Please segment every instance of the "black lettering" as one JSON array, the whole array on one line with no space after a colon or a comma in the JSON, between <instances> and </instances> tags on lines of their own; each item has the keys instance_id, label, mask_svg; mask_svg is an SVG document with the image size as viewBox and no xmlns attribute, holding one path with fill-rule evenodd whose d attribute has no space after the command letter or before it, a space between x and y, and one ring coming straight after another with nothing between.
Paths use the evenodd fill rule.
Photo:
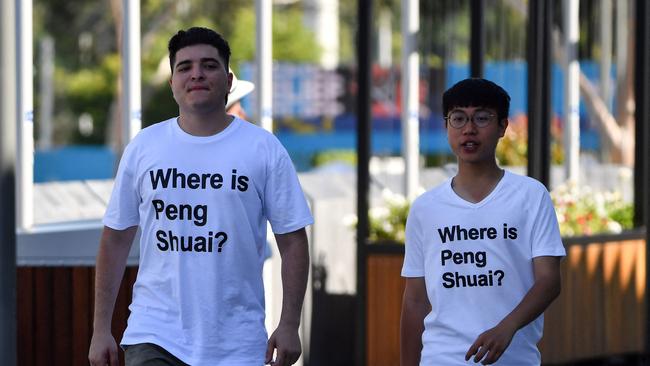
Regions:
<instances>
[{"instance_id":1,"label":"black lettering","mask_svg":"<svg viewBox=\"0 0 650 366\"><path fill-rule=\"evenodd\" d=\"M172 231L168 231L168 237L170 244L170 251L178 251L179 245L179 239L177 236L173 235Z\"/></svg>"},{"instance_id":2,"label":"black lettering","mask_svg":"<svg viewBox=\"0 0 650 366\"><path fill-rule=\"evenodd\" d=\"M201 185L204 190L207 186L207 182L211 175L212 174L205 174L205 173L201 175L202 180L201 181Z\"/></svg>"},{"instance_id":3,"label":"black lettering","mask_svg":"<svg viewBox=\"0 0 650 366\"><path fill-rule=\"evenodd\" d=\"M202 236L199 236L195 238L194 249L195 252L206 252L206 238Z\"/></svg>"},{"instance_id":4,"label":"black lettering","mask_svg":"<svg viewBox=\"0 0 650 366\"><path fill-rule=\"evenodd\" d=\"M220 189L222 186L223 179L221 175L219 174L213 174L210 178L210 184L212 188L216 189Z\"/></svg>"},{"instance_id":5,"label":"black lettering","mask_svg":"<svg viewBox=\"0 0 650 366\"><path fill-rule=\"evenodd\" d=\"M215 234L215 239L217 239L221 237L221 241L218 244L218 252L221 252L225 243L226 242L228 237L226 233L224 232L219 232Z\"/></svg>"},{"instance_id":6,"label":"black lettering","mask_svg":"<svg viewBox=\"0 0 650 366\"><path fill-rule=\"evenodd\" d=\"M443 287L447 288L451 288L455 287L454 277L453 273L449 272L447 272L442 275L443 283Z\"/></svg>"},{"instance_id":7,"label":"black lettering","mask_svg":"<svg viewBox=\"0 0 650 366\"><path fill-rule=\"evenodd\" d=\"M157 189L158 185L161 184L163 188L167 188L169 183L170 173L170 169L167 169L165 174L162 169L157 169L155 174L154 176L154 171L150 170L150 175L152 187L153 189Z\"/></svg>"},{"instance_id":8,"label":"black lettering","mask_svg":"<svg viewBox=\"0 0 650 366\"><path fill-rule=\"evenodd\" d=\"M188 175L187 180L187 186L192 189L197 189L201 187L201 179L199 175L194 173L192 173ZM202 187L205 188L205 187L206 186Z\"/></svg>"},{"instance_id":9,"label":"black lettering","mask_svg":"<svg viewBox=\"0 0 650 366\"><path fill-rule=\"evenodd\" d=\"M198 226L204 226L207 222L207 205L198 205L194 207L193 218L194 216L194 224Z\"/></svg>"},{"instance_id":10,"label":"black lettering","mask_svg":"<svg viewBox=\"0 0 650 366\"><path fill-rule=\"evenodd\" d=\"M461 233L463 235L463 239L462 240L467 240L468 238L468 234L467 230L460 227L460 225L456 225L455 228L457 232L456 237L457 235L457 240L461 240Z\"/></svg>"},{"instance_id":11,"label":"black lettering","mask_svg":"<svg viewBox=\"0 0 650 366\"><path fill-rule=\"evenodd\" d=\"M232 170L231 185L231 189L234 190L236 189L236 184L237 174L236 176L237 170L235 169Z\"/></svg>"},{"instance_id":12,"label":"black lettering","mask_svg":"<svg viewBox=\"0 0 650 366\"><path fill-rule=\"evenodd\" d=\"M164 207L164 203L162 200L156 199L157 200L152 200L152 204L154 208L155 212L155 217L158 221L159 217L159 214L163 212Z\"/></svg>"},{"instance_id":13,"label":"black lettering","mask_svg":"<svg viewBox=\"0 0 650 366\"><path fill-rule=\"evenodd\" d=\"M241 176L239 177L238 178L238 185L237 187L239 191L244 192L248 189L248 177L246 176Z\"/></svg>"},{"instance_id":14,"label":"black lettering","mask_svg":"<svg viewBox=\"0 0 650 366\"><path fill-rule=\"evenodd\" d=\"M478 274L478 286L488 286L488 276L484 274L480 274L479 276Z\"/></svg>"},{"instance_id":15,"label":"black lettering","mask_svg":"<svg viewBox=\"0 0 650 366\"><path fill-rule=\"evenodd\" d=\"M186 176L182 173L178 173L177 168L173 168L172 171L173 179L172 183L172 187L175 188L179 187L181 188L185 188L186 184Z\"/></svg>"},{"instance_id":16,"label":"black lettering","mask_svg":"<svg viewBox=\"0 0 650 366\"><path fill-rule=\"evenodd\" d=\"M157 243L157 247L162 251L167 251L169 248L169 243L167 242L165 233L163 230L159 230L156 232L156 236L159 242Z\"/></svg>"},{"instance_id":17,"label":"black lettering","mask_svg":"<svg viewBox=\"0 0 650 366\"><path fill-rule=\"evenodd\" d=\"M450 227L445 227L441 230L440 228L437 229L440 237L443 244L447 242L448 241L453 241L454 239L454 230L449 228Z\"/></svg>"},{"instance_id":18,"label":"black lettering","mask_svg":"<svg viewBox=\"0 0 650 366\"><path fill-rule=\"evenodd\" d=\"M183 220L188 219L186 220L191 220L192 218L192 206L188 204L181 204L178 206L178 210L180 214L179 219Z\"/></svg>"},{"instance_id":19,"label":"black lettering","mask_svg":"<svg viewBox=\"0 0 650 366\"><path fill-rule=\"evenodd\" d=\"M491 239L496 239L497 237L497 230L495 228L491 227L490 227L487 232L488 238Z\"/></svg>"},{"instance_id":20,"label":"black lettering","mask_svg":"<svg viewBox=\"0 0 650 366\"><path fill-rule=\"evenodd\" d=\"M445 263L448 259L452 258L452 251L450 250L443 250L441 253L441 261L442 261L441 265L445 267Z\"/></svg>"},{"instance_id":21,"label":"black lettering","mask_svg":"<svg viewBox=\"0 0 650 366\"><path fill-rule=\"evenodd\" d=\"M165 210L165 214L167 218L167 219L172 220L176 220L174 219L178 218L178 208L176 205L172 204L171 205L167 205Z\"/></svg>"},{"instance_id":22,"label":"black lettering","mask_svg":"<svg viewBox=\"0 0 650 366\"><path fill-rule=\"evenodd\" d=\"M461 287L467 287L467 279L465 278L466 277L461 275L457 272L455 272L454 275L455 275L456 285L458 287L463 286ZM462 282L462 285L461 284Z\"/></svg>"},{"instance_id":23,"label":"black lettering","mask_svg":"<svg viewBox=\"0 0 650 366\"><path fill-rule=\"evenodd\" d=\"M486 263L486 252L482 251L478 251L480 252L476 252L474 259L475 258L474 264L475 262L476 266L480 268L485 267Z\"/></svg>"},{"instance_id":24,"label":"black lettering","mask_svg":"<svg viewBox=\"0 0 650 366\"><path fill-rule=\"evenodd\" d=\"M188 237L181 237L180 240L180 250L184 252L188 251L192 251L192 237L190 236Z\"/></svg>"},{"instance_id":25,"label":"black lettering","mask_svg":"<svg viewBox=\"0 0 650 366\"><path fill-rule=\"evenodd\" d=\"M475 240L479 238L479 232L476 228L473 228L469 229L469 237L471 240Z\"/></svg>"},{"instance_id":26,"label":"black lettering","mask_svg":"<svg viewBox=\"0 0 650 366\"><path fill-rule=\"evenodd\" d=\"M517 239L517 228L509 228L508 231L508 238L511 239Z\"/></svg>"},{"instance_id":27,"label":"black lettering","mask_svg":"<svg viewBox=\"0 0 650 366\"><path fill-rule=\"evenodd\" d=\"M465 276L459 275L458 274L457 272L457 277L464 278L466 278L468 287L476 287L477 285L477 276L475 275L469 275Z\"/></svg>"}]
</instances>

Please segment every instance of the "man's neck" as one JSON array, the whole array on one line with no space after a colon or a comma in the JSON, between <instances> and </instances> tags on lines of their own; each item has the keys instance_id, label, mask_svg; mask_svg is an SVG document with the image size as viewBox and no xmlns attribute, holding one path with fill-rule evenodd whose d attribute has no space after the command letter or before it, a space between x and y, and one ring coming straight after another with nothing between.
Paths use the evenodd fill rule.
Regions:
<instances>
[{"instance_id":1,"label":"man's neck","mask_svg":"<svg viewBox=\"0 0 650 366\"><path fill-rule=\"evenodd\" d=\"M191 111L185 111L181 110L178 122L181 129L187 133L194 136L209 136L217 134L227 128L234 118L224 112L226 111L222 109L209 112L199 113Z\"/></svg>"},{"instance_id":2,"label":"man's neck","mask_svg":"<svg viewBox=\"0 0 650 366\"><path fill-rule=\"evenodd\" d=\"M467 164L459 165L458 174L452 179L452 187L457 194L464 199L470 202L476 203L481 201L491 193L504 175L504 171L495 164Z\"/></svg>"}]
</instances>

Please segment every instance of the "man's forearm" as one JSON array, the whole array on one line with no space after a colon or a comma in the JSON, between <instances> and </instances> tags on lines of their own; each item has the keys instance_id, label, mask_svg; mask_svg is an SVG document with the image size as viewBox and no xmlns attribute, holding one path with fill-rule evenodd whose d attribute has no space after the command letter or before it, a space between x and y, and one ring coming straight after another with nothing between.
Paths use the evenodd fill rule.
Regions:
<instances>
[{"instance_id":1,"label":"man's forearm","mask_svg":"<svg viewBox=\"0 0 650 366\"><path fill-rule=\"evenodd\" d=\"M525 326L542 314L545 310L560 293L561 289L560 262L560 257L545 256L533 258L533 265L535 280L533 285L513 311L502 320L501 324L507 326L515 331Z\"/></svg>"},{"instance_id":2,"label":"man's forearm","mask_svg":"<svg viewBox=\"0 0 650 366\"><path fill-rule=\"evenodd\" d=\"M535 282L535 283L514 310L503 319L501 323L506 324L513 328L515 331L527 325L541 315L545 310L560 293L560 284L559 279L543 279Z\"/></svg>"},{"instance_id":3,"label":"man's forearm","mask_svg":"<svg viewBox=\"0 0 650 366\"><path fill-rule=\"evenodd\" d=\"M96 262L95 289L94 328L95 332L110 332L111 326L111 321L115 303L125 268L128 255L135 232L138 228L134 227L121 232L106 228L103 230Z\"/></svg>"},{"instance_id":4,"label":"man's forearm","mask_svg":"<svg viewBox=\"0 0 650 366\"><path fill-rule=\"evenodd\" d=\"M402 308L400 327L400 366L418 366L420 361L422 348L422 336L424 329L424 319L428 310L425 304L417 304L404 301Z\"/></svg>"},{"instance_id":5,"label":"man's forearm","mask_svg":"<svg viewBox=\"0 0 650 366\"><path fill-rule=\"evenodd\" d=\"M298 327L300 323L300 317L308 278L309 266L309 255L307 238L304 228L293 233L277 235L276 237L282 258L281 271L283 293L283 297L280 324L294 327Z\"/></svg>"},{"instance_id":6,"label":"man's forearm","mask_svg":"<svg viewBox=\"0 0 650 366\"><path fill-rule=\"evenodd\" d=\"M422 337L424 330L424 320L426 316L431 310L431 306L428 299L426 291L426 284L423 277L414 277L410 278L406 278L405 288L403 296L400 326L400 366L416 366L420 363L422 348Z\"/></svg>"}]
</instances>

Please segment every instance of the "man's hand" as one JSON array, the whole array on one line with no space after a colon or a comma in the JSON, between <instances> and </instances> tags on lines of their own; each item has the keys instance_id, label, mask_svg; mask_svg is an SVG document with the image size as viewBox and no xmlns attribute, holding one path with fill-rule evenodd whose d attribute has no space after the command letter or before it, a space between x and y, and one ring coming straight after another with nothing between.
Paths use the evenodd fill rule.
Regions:
<instances>
[{"instance_id":1,"label":"man's hand","mask_svg":"<svg viewBox=\"0 0 650 366\"><path fill-rule=\"evenodd\" d=\"M95 332L92 338L88 358L91 366L104 366L108 365L113 366L119 366L118 353L116 341L110 333L100 333Z\"/></svg>"},{"instance_id":2,"label":"man's hand","mask_svg":"<svg viewBox=\"0 0 650 366\"><path fill-rule=\"evenodd\" d=\"M280 325L273 333L269 339L266 353L265 364L269 364L275 366L286 366L293 365L299 358L301 354L301 344L297 327L286 326ZM275 361L273 358L274 350L277 350Z\"/></svg>"},{"instance_id":3,"label":"man's hand","mask_svg":"<svg viewBox=\"0 0 650 366\"><path fill-rule=\"evenodd\" d=\"M471 346L466 354L465 359L467 362L475 354L474 361L476 363L480 362L484 365L489 365L495 363L505 351L509 345L517 329L516 327L507 325L502 322L495 327L488 330L480 335Z\"/></svg>"}]
</instances>

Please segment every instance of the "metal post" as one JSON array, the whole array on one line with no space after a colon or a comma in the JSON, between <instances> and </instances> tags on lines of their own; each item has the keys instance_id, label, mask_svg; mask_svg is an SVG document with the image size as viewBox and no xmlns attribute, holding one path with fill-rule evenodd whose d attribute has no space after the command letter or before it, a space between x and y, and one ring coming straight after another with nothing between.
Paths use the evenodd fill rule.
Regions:
<instances>
[{"instance_id":1,"label":"metal post","mask_svg":"<svg viewBox=\"0 0 650 366\"><path fill-rule=\"evenodd\" d=\"M372 9L372 0L358 0L358 20L359 28L357 34L357 58L358 62L357 71L358 88L357 105L357 212L358 219L357 232L357 314L355 356L356 366L365 366L366 362L367 302L367 248L369 232L369 219L368 215L369 203L369 163L371 151L371 65Z\"/></svg>"},{"instance_id":2,"label":"metal post","mask_svg":"<svg viewBox=\"0 0 650 366\"><path fill-rule=\"evenodd\" d=\"M11 33L16 35L17 58L16 65L18 78L16 82L17 92L17 128L16 132L17 150L16 183L17 214L16 218L18 229L30 229L33 224L33 163L34 146L33 121L33 59L32 0L16 0L16 29Z\"/></svg>"},{"instance_id":3,"label":"metal post","mask_svg":"<svg viewBox=\"0 0 650 366\"><path fill-rule=\"evenodd\" d=\"M17 334L16 319L16 227L15 204L15 179L16 145L15 141L17 116L17 101L15 88L17 81L16 53L15 2L11 1L1 1L0 6L0 69L0 124L0 310L0 358L3 364L10 366L16 365Z\"/></svg>"},{"instance_id":4,"label":"metal post","mask_svg":"<svg viewBox=\"0 0 650 366\"><path fill-rule=\"evenodd\" d=\"M580 68L577 57L577 51L579 36L578 12L579 6L579 0L565 0L563 3L563 17L565 37L565 52L566 62L564 66L565 74L565 92L564 105L565 109L564 130L565 168L565 176L567 180L577 184L579 177L580 130L579 121L579 80Z\"/></svg>"},{"instance_id":5,"label":"metal post","mask_svg":"<svg viewBox=\"0 0 650 366\"><path fill-rule=\"evenodd\" d=\"M552 2L544 0L529 0L528 49L528 127L528 175L535 178L549 188L550 162L550 88L551 38Z\"/></svg>"},{"instance_id":6,"label":"metal post","mask_svg":"<svg viewBox=\"0 0 650 366\"><path fill-rule=\"evenodd\" d=\"M122 140L122 147L123 149L138 132L141 128L141 73L140 26L140 0L123 0L123 7L122 60L123 70L122 74L123 78L123 116L122 120L124 125Z\"/></svg>"},{"instance_id":7,"label":"metal post","mask_svg":"<svg viewBox=\"0 0 650 366\"><path fill-rule=\"evenodd\" d=\"M54 40L50 35L45 35L40 42L40 75L39 79L40 89L40 109L38 117L39 127L39 139L38 144L40 149L48 150L52 148L53 132L53 121L52 119L54 107Z\"/></svg>"},{"instance_id":8,"label":"metal post","mask_svg":"<svg viewBox=\"0 0 650 366\"><path fill-rule=\"evenodd\" d=\"M273 96L272 81L272 1L268 0L255 0L256 18L256 48L257 52L256 56L257 74L257 101L256 111L260 126L266 130L272 132L273 128L272 111L272 100Z\"/></svg>"},{"instance_id":9,"label":"metal post","mask_svg":"<svg viewBox=\"0 0 650 366\"><path fill-rule=\"evenodd\" d=\"M647 185L650 180L650 22L650 4L646 1L641 0L636 2L636 23L635 40L636 58L635 63L636 67L635 84L635 119L636 123L635 140L635 224L639 226L645 226L646 253L646 268L650 268L650 190ZM650 353L650 308L648 299L650 288L650 274L646 269L646 321L644 347L646 356Z\"/></svg>"},{"instance_id":10,"label":"metal post","mask_svg":"<svg viewBox=\"0 0 650 366\"><path fill-rule=\"evenodd\" d=\"M419 30L419 0L402 0L401 16L402 20L402 36L403 42L401 71L402 89L402 109L401 113L402 131L402 153L405 165L404 184L404 196L410 199L415 198L419 184L419 83L419 55L417 51L417 37Z\"/></svg>"},{"instance_id":11,"label":"metal post","mask_svg":"<svg viewBox=\"0 0 650 366\"><path fill-rule=\"evenodd\" d=\"M470 69L471 77L475 77L482 78L484 74L485 35L484 16L485 8L485 4L484 0L472 0L470 10L471 21L470 58Z\"/></svg>"},{"instance_id":12,"label":"metal post","mask_svg":"<svg viewBox=\"0 0 650 366\"><path fill-rule=\"evenodd\" d=\"M601 0L600 19L600 40L602 52L601 56L600 69L601 96L608 107L610 107L611 85L612 34L612 14L613 10L612 5L612 0Z\"/></svg>"}]
</instances>

